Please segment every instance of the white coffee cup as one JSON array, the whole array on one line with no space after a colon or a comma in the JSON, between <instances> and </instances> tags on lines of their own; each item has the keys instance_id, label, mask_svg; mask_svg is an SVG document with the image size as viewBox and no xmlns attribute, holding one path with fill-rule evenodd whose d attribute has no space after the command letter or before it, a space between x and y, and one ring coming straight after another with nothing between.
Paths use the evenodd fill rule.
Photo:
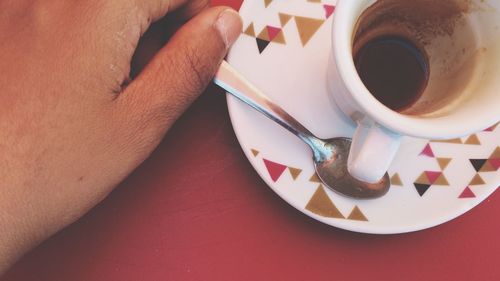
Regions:
<instances>
[{"instance_id":1,"label":"white coffee cup","mask_svg":"<svg viewBox=\"0 0 500 281\"><path fill-rule=\"evenodd\" d=\"M333 27L332 62L330 63L329 80L331 95L339 108L358 125L354 135L348 162L348 170L354 177L367 182L378 182L387 171L398 150L402 136L408 136L436 140L452 139L465 136L485 129L499 122L500 117L500 0L472 0L471 9L464 16L465 24L452 34L438 36L436 40L427 43L431 71L428 85L422 96L423 100L411 114L399 113L390 109L376 99L364 85L357 72L353 57L353 42L358 20L364 11L377 1L371 0L339 0L335 11ZM454 70L446 69L447 63L455 66ZM437 2L428 0L413 0L417 1L427 1L432 5ZM460 51L464 54L462 58L456 59Z\"/></svg>"}]
</instances>

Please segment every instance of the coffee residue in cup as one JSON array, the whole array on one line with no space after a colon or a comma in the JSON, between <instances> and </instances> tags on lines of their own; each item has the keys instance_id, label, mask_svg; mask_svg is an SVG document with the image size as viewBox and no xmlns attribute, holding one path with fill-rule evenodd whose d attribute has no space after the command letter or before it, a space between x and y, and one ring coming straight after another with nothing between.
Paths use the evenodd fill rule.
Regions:
<instances>
[{"instance_id":1,"label":"coffee residue in cup","mask_svg":"<svg viewBox=\"0 0 500 281\"><path fill-rule=\"evenodd\" d=\"M412 115L431 115L436 114L456 97L462 93L471 80L476 64L474 63L478 48L473 28L468 18L468 14L473 10L481 9L477 4L483 1L463 0L414 0L410 1L392 0L378 0L363 12L358 21L353 39L353 56L356 57L357 53L368 43L380 37L398 37L407 39L426 56L429 66L429 84L417 102L402 113Z\"/></svg>"},{"instance_id":2,"label":"coffee residue in cup","mask_svg":"<svg viewBox=\"0 0 500 281\"><path fill-rule=\"evenodd\" d=\"M400 112L402 112L414 105L420 98L428 83L429 73L429 65L428 60L424 53L411 42L404 38L392 36L378 37L366 43L354 56L355 66L360 77L366 87L376 99L391 109Z\"/></svg>"},{"instance_id":3,"label":"coffee residue in cup","mask_svg":"<svg viewBox=\"0 0 500 281\"><path fill-rule=\"evenodd\" d=\"M463 16L469 12L473 6L472 0L442 0L438 1L432 0L416 0L411 1L391 0L379 0L365 11L359 19L357 30L354 40L356 42L362 37L372 37L380 32L391 33L397 33L391 35L406 35L424 45L429 44L433 38L446 35L450 36L454 33L456 25L463 20ZM376 33L372 35L366 33Z\"/></svg>"}]
</instances>

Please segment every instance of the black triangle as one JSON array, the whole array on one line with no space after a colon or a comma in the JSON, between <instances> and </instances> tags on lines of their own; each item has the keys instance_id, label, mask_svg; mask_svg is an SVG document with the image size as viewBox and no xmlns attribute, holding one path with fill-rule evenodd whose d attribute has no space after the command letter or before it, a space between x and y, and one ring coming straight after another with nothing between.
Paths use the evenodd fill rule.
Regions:
<instances>
[{"instance_id":1,"label":"black triangle","mask_svg":"<svg viewBox=\"0 0 500 281\"><path fill-rule=\"evenodd\" d=\"M414 185L418 192L421 197L425 194L430 187L432 185L426 184L422 184L414 183Z\"/></svg>"},{"instance_id":2,"label":"black triangle","mask_svg":"<svg viewBox=\"0 0 500 281\"><path fill-rule=\"evenodd\" d=\"M487 159L470 159L470 161L477 173L478 172L479 172L484 165L486 163Z\"/></svg>"},{"instance_id":3,"label":"black triangle","mask_svg":"<svg viewBox=\"0 0 500 281\"><path fill-rule=\"evenodd\" d=\"M265 50L268 45L269 45L270 41L265 40L258 38L256 38L257 44L259 51L259 53L261 53Z\"/></svg>"}]
</instances>

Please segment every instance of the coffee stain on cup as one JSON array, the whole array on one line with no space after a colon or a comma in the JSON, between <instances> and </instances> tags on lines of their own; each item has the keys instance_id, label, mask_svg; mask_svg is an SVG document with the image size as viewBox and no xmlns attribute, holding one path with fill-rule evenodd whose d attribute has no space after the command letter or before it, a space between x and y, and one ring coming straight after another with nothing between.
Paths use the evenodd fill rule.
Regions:
<instances>
[{"instance_id":1,"label":"coffee stain on cup","mask_svg":"<svg viewBox=\"0 0 500 281\"><path fill-rule=\"evenodd\" d=\"M463 21L463 15L469 12L472 6L472 0L439 0L441 1L427 0L404 1L396 0L379 0L365 11L358 20L358 26L354 40L355 42L365 37L373 37L372 33L378 33L382 32L409 35L420 44L426 45L434 38L438 36L452 35L458 22Z\"/></svg>"}]
</instances>

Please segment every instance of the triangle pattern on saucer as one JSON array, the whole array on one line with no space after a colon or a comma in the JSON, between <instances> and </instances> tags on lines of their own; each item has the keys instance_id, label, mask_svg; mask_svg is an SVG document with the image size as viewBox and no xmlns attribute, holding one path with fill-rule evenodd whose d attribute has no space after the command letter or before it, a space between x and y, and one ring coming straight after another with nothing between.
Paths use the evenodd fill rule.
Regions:
<instances>
[{"instance_id":1,"label":"triangle pattern on saucer","mask_svg":"<svg viewBox=\"0 0 500 281\"><path fill-rule=\"evenodd\" d=\"M426 191L427 192L431 185L429 184L422 184L414 183L414 185L418 193L421 197L425 195Z\"/></svg>"},{"instance_id":2,"label":"triangle pattern on saucer","mask_svg":"<svg viewBox=\"0 0 500 281\"><path fill-rule=\"evenodd\" d=\"M267 47L270 43L271 42L260 38L256 38L257 45L259 52L260 53L262 54Z\"/></svg>"},{"instance_id":3,"label":"triangle pattern on saucer","mask_svg":"<svg viewBox=\"0 0 500 281\"><path fill-rule=\"evenodd\" d=\"M264 163L269 174L273 182L277 182L283 173L287 168L287 166L281 164L265 159L263 159Z\"/></svg>"},{"instance_id":4,"label":"triangle pattern on saucer","mask_svg":"<svg viewBox=\"0 0 500 281\"><path fill-rule=\"evenodd\" d=\"M472 145L481 145L481 143L477 135L476 134L472 134L474 135L469 136L465 142L465 144Z\"/></svg>"},{"instance_id":5,"label":"triangle pattern on saucer","mask_svg":"<svg viewBox=\"0 0 500 281\"><path fill-rule=\"evenodd\" d=\"M498 123L484 130L484 132L491 132L495 131L495 130L498 126L500 123Z\"/></svg>"},{"instance_id":6,"label":"triangle pattern on saucer","mask_svg":"<svg viewBox=\"0 0 500 281\"><path fill-rule=\"evenodd\" d=\"M438 163L441 169L444 171L448 166L452 160L452 158L437 158Z\"/></svg>"},{"instance_id":7,"label":"triangle pattern on saucer","mask_svg":"<svg viewBox=\"0 0 500 281\"><path fill-rule=\"evenodd\" d=\"M307 44L316 33L326 20L320 19L309 18L307 17L295 16L296 27L297 27L300 38L303 46L306 46Z\"/></svg>"},{"instance_id":8,"label":"triangle pattern on saucer","mask_svg":"<svg viewBox=\"0 0 500 281\"><path fill-rule=\"evenodd\" d=\"M363 221L369 221L363 213L358 206L355 206L353 210L352 210L350 214L350 215L346 218L350 220Z\"/></svg>"},{"instance_id":9,"label":"triangle pattern on saucer","mask_svg":"<svg viewBox=\"0 0 500 281\"><path fill-rule=\"evenodd\" d=\"M302 172L302 170L297 168L289 167L288 168L288 169L291 175L294 180L298 180L297 179L300 175Z\"/></svg>"},{"instance_id":10,"label":"triangle pattern on saucer","mask_svg":"<svg viewBox=\"0 0 500 281\"><path fill-rule=\"evenodd\" d=\"M281 26L284 27L292 18L292 16L288 14L283 13L279 13L279 17Z\"/></svg>"},{"instance_id":11,"label":"triangle pattern on saucer","mask_svg":"<svg viewBox=\"0 0 500 281\"><path fill-rule=\"evenodd\" d=\"M483 185L487 183L483 180L483 178L478 174L476 174L472 180L470 181L469 186L479 185Z\"/></svg>"},{"instance_id":12,"label":"triangle pattern on saucer","mask_svg":"<svg viewBox=\"0 0 500 281\"><path fill-rule=\"evenodd\" d=\"M321 184L315 192L311 198L306 206L306 209L313 213L323 217L334 218L344 219L345 218L328 196L328 195Z\"/></svg>"},{"instance_id":13,"label":"triangle pattern on saucer","mask_svg":"<svg viewBox=\"0 0 500 281\"><path fill-rule=\"evenodd\" d=\"M318 183L322 183L322 182L316 173L315 173L310 177L309 181L311 182Z\"/></svg>"},{"instance_id":14,"label":"triangle pattern on saucer","mask_svg":"<svg viewBox=\"0 0 500 281\"><path fill-rule=\"evenodd\" d=\"M403 183L398 173L396 173L390 178L390 182L392 186L403 186Z\"/></svg>"},{"instance_id":15,"label":"triangle pattern on saucer","mask_svg":"<svg viewBox=\"0 0 500 281\"><path fill-rule=\"evenodd\" d=\"M488 160L489 163L491 167L491 171L498 171L500 168L500 146L498 146L491 155Z\"/></svg>"},{"instance_id":16,"label":"triangle pattern on saucer","mask_svg":"<svg viewBox=\"0 0 500 281\"><path fill-rule=\"evenodd\" d=\"M434 158L435 156L434 152L433 152L432 148L429 143L424 147L424 148L420 154L420 155L429 157Z\"/></svg>"},{"instance_id":17,"label":"triangle pattern on saucer","mask_svg":"<svg viewBox=\"0 0 500 281\"><path fill-rule=\"evenodd\" d=\"M254 25L252 22L245 30L243 33L252 37L256 37L255 28L254 30Z\"/></svg>"},{"instance_id":18,"label":"triangle pattern on saucer","mask_svg":"<svg viewBox=\"0 0 500 281\"><path fill-rule=\"evenodd\" d=\"M455 138L457 139L443 140L433 140L432 142L438 143L442 143L459 144L463 144L462 140L459 138Z\"/></svg>"},{"instance_id":19,"label":"triangle pattern on saucer","mask_svg":"<svg viewBox=\"0 0 500 281\"><path fill-rule=\"evenodd\" d=\"M325 4L324 6L323 4L323 7L325 11L325 15L327 19L333 14L335 10L335 6L331 5L329 5Z\"/></svg>"},{"instance_id":20,"label":"triangle pattern on saucer","mask_svg":"<svg viewBox=\"0 0 500 281\"><path fill-rule=\"evenodd\" d=\"M464 190L459 196L460 199L465 199L476 198L476 196L472 190L471 191L470 187L466 187Z\"/></svg>"},{"instance_id":21,"label":"triangle pattern on saucer","mask_svg":"<svg viewBox=\"0 0 500 281\"><path fill-rule=\"evenodd\" d=\"M470 159L470 162L474 168L476 172L478 172L482 171L483 167L486 163L488 159Z\"/></svg>"}]
</instances>

